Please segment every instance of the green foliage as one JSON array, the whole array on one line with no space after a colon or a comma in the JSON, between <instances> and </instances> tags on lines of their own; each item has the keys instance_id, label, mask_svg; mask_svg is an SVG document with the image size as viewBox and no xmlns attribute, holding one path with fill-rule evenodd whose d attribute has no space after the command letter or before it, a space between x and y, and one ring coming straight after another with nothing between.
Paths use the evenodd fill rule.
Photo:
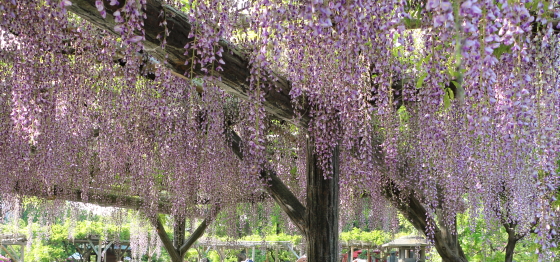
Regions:
<instances>
[{"instance_id":1,"label":"green foliage","mask_svg":"<svg viewBox=\"0 0 560 262\"><path fill-rule=\"evenodd\" d=\"M403 236L414 234L418 234L418 230L400 213L398 213L398 217L399 225L398 231L394 238L397 238Z\"/></svg>"},{"instance_id":2,"label":"green foliage","mask_svg":"<svg viewBox=\"0 0 560 262\"><path fill-rule=\"evenodd\" d=\"M379 230L375 230L367 232L362 230L358 228L354 228L350 231L340 233L340 240L347 242L353 241L366 242L371 243L375 245L381 245L388 242L392 239L391 234L387 232Z\"/></svg>"},{"instance_id":3,"label":"green foliage","mask_svg":"<svg viewBox=\"0 0 560 262\"><path fill-rule=\"evenodd\" d=\"M418 78L418 80L416 82L416 88L420 89L422 86L426 77L428 76L428 73L427 72L423 72Z\"/></svg>"},{"instance_id":4,"label":"green foliage","mask_svg":"<svg viewBox=\"0 0 560 262\"><path fill-rule=\"evenodd\" d=\"M220 258L220 257L217 251L213 250L209 251L207 256L210 260L210 261L214 262L215 261L221 261Z\"/></svg>"},{"instance_id":5,"label":"green foliage","mask_svg":"<svg viewBox=\"0 0 560 262\"><path fill-rule=\"evenodd\" d=\"M444 109L448 109L450 107L451 103L451 102L454 98L454 94L451 88L445 88L444 90L445 92L443 97L444 103ZM453 81L453 82L457 83L454 81Z\"/></svg>"},{"instance_id":6,"label":"green foliage","mask_svg":"<svg viewBox=\"0 0 560 262\"><path fill-rule=\"evenodd\" d=\"M465 225L461 228L459 228L459 241L469 261L504 261L505 257L505 253L501 251L504 246L505 248L504 236L505 230L499 228L492 230L483 225L484 221L479 221L483 223L477 223L473 226ZM458 215L458 220L464 220L466 216L462 215ZM463 221L460 225L467 221Z\"/></svg>"},{"instance_id":7,"label":"green foliage","mask_svg":"<svg viewBox=\"0 0 560 262\"><path fill-rule=\"evenodd\" d=\"M30 251L26 253L26 259L31 259L31 261L43 262L60 261L64 261L69 255L62 243L56 242L50 242L38 241L34 243Z\"/></svg>"},{"instance_id":8,"label":"green foliage","mask_svg":"<svg viewBox=\"0 0 560 262\"><path fill-rule=\"evenodd\" d=\"M458 237L460 244L469 261L501 262L505 260L505 247L507 243L507 233L502 225L489 225L486 221L481 218L473 218L466 214L457 215ZM535 251L539 248L539 245L531 241L531 236L527 236L516 243L514 258L515 261L539 261L538 255Z\"/></svg>"},{"instance_id":9,"label":"green foliage","mask_svg":"<svg viewBox=\"0 0 560 262\"><path fill-rule=\"evenodd\" d=\"M509 45L499 44L501 45L497 48L493 50L493 53L497 59L500 59L501 55L505 53L511 53L511 49L513 46L513 44Z\"/></svg>"},{"instance_id":10,"label":"green foliage","mask_svg":"<svg viewBox=\"0 0 560 262\"><path fill-rule=\"evenodd\" d=\"M126 223L119 227L109 223L105 223L101 217L80 212L78 219L74 224L70 219L55 219L52 224L40 224L35 218L30 225L27 223L30 213L41 213L40 209L36 207L37 202L32 199L28 199L25 203L27 208L23 212L22 217L26 218L4 224L0 224L0 234L25 234L32 244L30 249L25 250L26 261L50 262L53 261L65 261L68 257L76 252L76 250L70 239L71 237L75 239L86 238L90 235L99 235L102 239L107 236L114 236L119 235L120 239L130 239L130 224ZM30 237L29 233L33 234Z\"/></svg>"},{"instance_id":11,"label":"green foliage","mask_svg":"<svg viewBox=\"0 0 560 262\"><path fill-rule=\"evenodd\" d=\"M35 223L30 226L34 236L43 235L42 239L33 239L31 249L26 249L25 253L26 261L48 262L55 261L62 261L68 257L71 254L75 252L73 248L69 247L59 240L61 234L64 234L64 226L56 224L51 226L51 230L46 226L41 226ZM0 225L0 233L13 234L15 233L20 234L28 234L27 222L19 219L18 223L13 223ZM63 239L67 239L67 234Z\"/></svg>"},{"instance_id":12,"label":"green foliage","mask_svg":"<svg viewBox=\"0 0 560 262\"><path fill-rule=\"evenodd\" d=\"M189 261L198 262L198 252L194 249L189 249L186 254L185 256L185 260L191 262Z\"/></svg>"}]
</instances>

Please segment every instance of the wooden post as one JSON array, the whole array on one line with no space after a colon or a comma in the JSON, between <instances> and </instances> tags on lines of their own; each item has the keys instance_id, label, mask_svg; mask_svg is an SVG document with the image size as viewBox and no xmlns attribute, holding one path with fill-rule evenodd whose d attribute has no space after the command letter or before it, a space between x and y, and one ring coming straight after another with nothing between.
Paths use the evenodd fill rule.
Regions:
<instances>
[{"instance_id":1,"label":"wooden post","mask_svg":"<svg viewBox=\"0 0 560 262\"><path fill-rule=\"evenodd\" d=\"M112 241L107 244L103 245L103 246L101 250L102 251L101 254L102 254L104 258L103 261L107 261L106 255L107 251L109 248L113 243L113 241Z\"/></svg>"},{"instance_id":2,"label":"wooden post","mask_svg":"<svg viewBox=\"0 0 560 262\"><path fill-rule=\"evenodd\" d=\"M204 252L199 250L202 248L198 247L194 249L197 251L198 257L198 261L200 262L202 258L202 254L200 253ZM203 248L202 249L203 251Z\"/></svg>"},{"instance_id":3,"label":"wooden post","mask_svg":"<svg viewBox=\"0 0 560 262\"><path fill-rule=\"evenodd\" d=\"M325 174L318 162L318 158L314 151L314 145L308 140L307 151L307 203L305 219L306 229L307 252L308 262L338 262L339 257L338 250L338 217L339 213L338 209L339 205L339 153L338 146L333 149L331 162L332 173L329 178L325 179Z\"/></svg>"},{"instance_id":4,"label":"wooden post","mask_svg":"<svg viewBox=\"0 0 560 262\"><path fill-rule=\"evenodd\" d=\"M254 262L255 260L255 246L252 247L252 251L251 260Z\"/></svg>"},{"instance_id":5,"label":"wooden post","mask_svg":"<svg viewBox=\"0 0 560 262\"><path fill-rule=\"evenodd\" d=\"M217 250L220 260L220 262L224 262L225 258L225 254L223 248L224 247L219 247L215 250Z\"/></svg>"},{"instance_id":6,"label":"wooden post","mask_svg":"<svg viewBox=\"0 0 560 262\"><path fill-rule=\"evenodd\" d=\"M97 257L96 261L98 262L101 262L101 237L99 237L98 245L97 249L97 253L95 254L97 254L96 259Z\"/></svg>"}]
</instances>

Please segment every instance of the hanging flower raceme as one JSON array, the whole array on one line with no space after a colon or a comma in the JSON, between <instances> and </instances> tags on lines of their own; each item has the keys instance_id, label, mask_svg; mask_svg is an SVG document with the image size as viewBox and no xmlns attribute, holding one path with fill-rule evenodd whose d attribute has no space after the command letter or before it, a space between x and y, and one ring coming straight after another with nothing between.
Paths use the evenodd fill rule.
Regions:
<instances>
[{"instance_id":1,"label":"hanging flower raceme","mask_svg":"<svg viewBox=\"0 0 560 262\"><path fill-rule=\"evenodd\" d=\"M7 176L0 176L0 190L49 197L80 194L83 201L109 194L141 198L141 209L152 215L165 209L179 217L203 213L199 205L227 207L232 219L240 220L234 205L261 194L266 185L262 172L273 168L302 201L305 195L305 152L308 141L327 178L334 174L330 169L334 148L340 148L342 203L349 208L347 220L366 211L353 208L369 198L369 208L387 212L389 203L400 203L410 196L416 197L428 213L429 229L438 226L433 218L452 228L457 214L466 212L493 221L514 221L525 233L538 224L542 247L552 247L556 212L550 205L559 184L557 176L560 142L559 43L555 23L560 13L558 7L544 2L516 3L509 1L327 1L164 1L156 17L162 32L147 35L143 24L156 18L147 8L153 1L95 1L95 9L112 24L104 32L65 11L74 8L72 1L4 1L0 6L0 166ZM181 9L187 15L189 31L177 39L168 39L174 30L187 30L171 23ZM367 217L387 229L395 217ZM241 158L231 153L238 141L231 137L232 130L241 140ZM180 47L167 47L168 40L180 42ZM292 105L275 103L287 96ZM393 192L402 192L401 199L389 196ZM278 90L281 81L288 90ZM170 70L184 74L177 78ZM281 114L270 107L283 108Z\"/></svg>"}]
</instances>

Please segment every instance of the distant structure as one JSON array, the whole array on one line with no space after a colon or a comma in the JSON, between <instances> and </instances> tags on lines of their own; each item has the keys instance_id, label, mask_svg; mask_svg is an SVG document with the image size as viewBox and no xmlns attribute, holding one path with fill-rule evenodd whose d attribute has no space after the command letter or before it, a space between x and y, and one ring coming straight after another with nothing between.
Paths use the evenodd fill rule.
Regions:
<instances>
[{"instance_id":1,"label":"distant structure","mask_svg":"<svg viewBox=\"0 0 560 262\"><path fill-rule=\"evenodd\" d=\"M122 240L117 243L114 241L103 240L97 235L89 235L87 238L75 239L69 243L74 245L78 252L77 254L72 255L71 261L91 261L91 256L95 257L95 262L112 262L123 261L125 256L130 254L130 241L126 240Z\"/></svg>"},{"instance_id":2,"label":"distant structure","mask_svg":"<svg viewBox=\"0 0 560 262\"><path fill-rule=\"evenodd\" d=\"M372 242L356 241L341 241L341 245L342 249L347 249L349 252L342 254L342 262L352 262L356 260L360 261L371 262L380 262L379 258L377 258L381 252L378 245ZM363 253L365 251L367 255L367 259L358 259L359 255Z\"/></svg>"},{"instance_id":3,"label":"distant structure","mask_svg":"<svg viewBox=\"0 0 560 262\"><path fill-rule=\"evenodd\" d=\"M200 253L207 253L211 249L216 250L220 258L220 261L224 261L226 257L225 254L225 250L232 249L244 249L243 255L245 255L245 258L250 258L253 261L255 261L255 248L270 250L271 252L275 252L275 262L280 262L278 258L278 252L281 250L286 250L293 254L298 260L302 256L297 253L293 243L290 241L235 241L229 242L221 241L213 239L202 239L197 242L194 246L199 254L199 262L202 258ZM249 250L251 250L251 256L249 257ZM203 249L200 252L199 249Z\"/></svg>"},{"instance_id":4,"label":"distant structure","mask_svg":"<svg viewBox=\"0 0 560 262\"><path fill-rule=\"evenodd\" d=\"M3 250L10 259L15 262L24 262L24 253L25 247L27 243L27 236L20 234L5 234L0 236L0 249Z\"/></svg>"},{"instance_id":5,"label":"distant structure","mask_svg":"<svg viewBox=\"0 0 560 262\"><path fill-rule=\"evenodd\" d=\"M409 235L394 240L388 243L381 245L384 252L389 254L386 261L389 262L415 262L417 261L422 262L426 261L426 246L430 245L424 237L420 236L413 235Z\"/></svg>"}]
</instances>

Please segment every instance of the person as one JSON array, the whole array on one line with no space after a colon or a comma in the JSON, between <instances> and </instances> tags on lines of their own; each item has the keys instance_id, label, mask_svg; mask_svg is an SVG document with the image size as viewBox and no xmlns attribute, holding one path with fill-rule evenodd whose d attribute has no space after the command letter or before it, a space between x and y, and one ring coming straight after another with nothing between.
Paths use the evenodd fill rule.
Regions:
<instances>
[{"instance_id":1,"label":"person","mask_svg":"<svg viewBox=\"0 0 560 262\"><path fill-rule=\"evenodd\" d=\"M296 262L307 262L307 258L306 255L304 255L300 257Z\"/></svg>"}]
</instances>

